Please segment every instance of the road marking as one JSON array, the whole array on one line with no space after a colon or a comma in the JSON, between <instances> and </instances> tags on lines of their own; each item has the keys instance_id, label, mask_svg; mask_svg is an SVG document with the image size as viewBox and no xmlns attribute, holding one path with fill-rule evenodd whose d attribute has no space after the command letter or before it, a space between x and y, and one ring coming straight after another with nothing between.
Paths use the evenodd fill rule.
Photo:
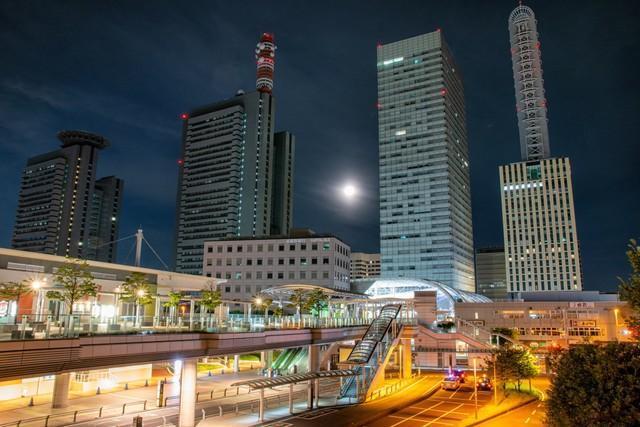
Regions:
<instances>
[{"instance_id":1,"label":"road marking","mask_svg":"<svg viewBox=\"0 0 640 427\"><path fill-rule=\"evenodd\" d=\"M413 421L422 422L428 422L432 420L428 420L430 419L419 417L417 417L413 419ZM404 421L404 417L395 415L389 415L388 418L392 418L403 419ZM443 422L438 422L438 424L450 425L454 425L454 424Z\"/></svg>"},{"instance_id":2,"label":"road marking","mask_svg":"<svg viewBox=\"0 0 640 427\"><path fill-rule=\"evenodd\" d=\"M529 417L525 420L525 424L529 422L530 421L530 417Z\"/></svg>"},{"instance_id":3,"label":"road marking","mask_svg":"<svg viewBox=\"0 0 640 427\"><path fill-rule=\"evenodd\" d=\"M449 400L450 399L461 389L459 388L455 390L454 393L451 394L451 396L449 396Z\"/></svg>"},{"instance_id":4,"label":"road marking","mask_svg":"<svg viewBox=\"0 0 640 427\"><path fill-rule=\"evenodd\" d=\"M476 392L472 393L468 400L472 400L476 393L474 393Z\"/></svg>"},{"instance_id":5,"label":"road marking","mask_svg":"<svg viewBox=\"0 0 640 427\"><path fill-rule=\"evenodd\" d=\"M452 412L456 411L458 409L462 406L464 406L461 404L459 405L453 409L443 414L437 418L430 422L425 424L423 427L430 425L436 422L441 418L447 415Z\"/></svg>"},{"instance_id":6,"label":"road marking","mask_svg":"<svg viewBox=\"0 0 640 427\"><path fill-rule=\"evenodd\" d=\"M541 407L542 405L542 403L539 403L537 406L537 408Z\"/></svg>"},{"instance_id":7,"label":"road marking","mask_svg":"<svg viewBox=\"0 0 640 427\"><path fill-rule=\"evenodd\" d=\"M394 424L388 427L394 427L406 421L408 421L419 415L420 415L428 410L440 405L445 402L439 402L434 405L428 408L426 408L421 411Z\"/></svg>"},{"instance_id":8,"label":"road marking","mask_svg":"<svg viewBox=\"0 0 640 427\"><path fill-rule=\"evenodd\" d=\"M534 414L538 411L537 410L533 410L532 415L536 415Z\"/></svg>"}]
</instances>

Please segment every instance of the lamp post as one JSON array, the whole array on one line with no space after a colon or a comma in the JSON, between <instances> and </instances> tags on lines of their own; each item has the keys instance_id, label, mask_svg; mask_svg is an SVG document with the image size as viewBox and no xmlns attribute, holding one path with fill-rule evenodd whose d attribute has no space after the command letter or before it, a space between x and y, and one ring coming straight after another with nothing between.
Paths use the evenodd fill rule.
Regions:
<instances>
[{"instance_id":1,"label":"lamp post","mask_svg":"<svg viewBox=\"0 0 640 427\"><path fill-rule=\"evenodd\" d=\"M142 306L141 301L145 296L146 292L142 289L138 289L136 293L137 298L136 305L136 323L137 327L141 327L140 314Z\"/></svg>"},{"instance_id":2,"label":"lamp post","mask_svg":"<svg viewBox=\"0 0 640 427\"><path fill-rule=\"evenodd\" d=\"M43 312L43 294L41 290L46 284L47 278L40 279L37 277L32 281L31 286L32 290L36 293L36 295L35 321L42 321Z\"/></svg>"},{"instance_id":3,"label":"lamp post","mask_svg":"<svg viewBox=\"0 0 640 427\"><path fill-rule=\"evenodd\" d=\"M478 411L477 390L477 359L475 356L473 359L474 379L474 386L475 406L475 418L477 421L478 417Z\"/></svg>"}]
</instances>

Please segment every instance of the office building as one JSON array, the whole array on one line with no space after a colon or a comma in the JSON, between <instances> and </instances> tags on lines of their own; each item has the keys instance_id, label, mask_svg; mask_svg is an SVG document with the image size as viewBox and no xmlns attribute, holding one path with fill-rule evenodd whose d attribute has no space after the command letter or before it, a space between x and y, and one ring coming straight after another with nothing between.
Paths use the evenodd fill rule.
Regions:
<instances>
[{"instance_id":1,"label":"office building","mask_svg":"<svg viewBox=\"0 0 640 427\"><path fill-rule=\"evenodd\" d=\"M257 68L256 91L248 93L240 91L232 98L196 109L183 115L183 133L182 156L178 162L179 168L175 262L176 271L193 274L202 274L204 242L236 236L269 236L272 228L279 234L286 234L291 223L292 209L294 136L286 132L274 138L275 102L272 93L275 44L272 35L264 34L256 50Z\"/></svg>"},{"instance_id":2,"label":"office building","mask_svg":"<svg viewBox=\"0 0 640 427\"><path fill-rule=\"evenodd\" d=\"M317 285L336 290L349 290L350 247L336 236L315 234L310 230L304 233L297 232L288 237L268 236L252 238L235 238L216 241L206 241L205 248L203 269L206 276L227 281L221 288L223 299L247 301L264 289L286 284L306 284Z\"/></svg>"},{"instance_id":3,"label":"office building","mask_svg":"<svg viewBox=\"0 0 640 427\"><path fill-rule=\"evenodd\" d=\"M504 249L501 247L489 247L487 248L479 248L476 252L475 263L476 285L476 293L487 297L493 300L499 300L508 298L506 280Z\"/></svg>"},{"instance_id":4,"label":"office building","mask_svg":"<svg viewBox=\"0 0 640 427\"><path fill-rule=\"evenodd\" d=\"M293 181L295 149L295 136L288 132L284 131L275 133L274 138L273 177L273 187L271 203L272 204L271 221L271 235L287 235L293 226Z\"/></svg>"},{"instance_id":5,"label":"office building","mask_svg":"<svg viewBox=\"0 0 640 427\"><path fill-rule=\"evenodd\" d=\"M98 152L109 146L109 142L102 136L82 131L73 130L59 132L58 137L62 144L60 149L29 159L22 175L20 192L12 243L14 249L57 255L108 261L115 261L116 245L123 186L122 180L112 177L96 180Z\"/></svg>"},{"instance_id":6,"label":"office building","mask_svg":"<svg viewBox=\"0 0 640 427\"><path fill-rule=\"evenodd\" d=\"M454 288L471 292L475 290L473 240L469 164L469 150L467 141L464 94L461 74L440 30L430 33L379 46L377 51L379 147L381 262L382 278L417 278L437 281Z\"/></svg>"},{"instance_id":7,"label":"office building","mask_svg":"<svg viewBox=\"0 0 640 427\"><path fill-rule=\"evenodd\" d=\"M570 160L565 157L550 157L546 109L542 76L540 44L538 38L535 15L529 7L520 5L514 9L509 18L509 25L522 158L522 162L499 167L506 272L508 292L515 294L528 291L573 291L582 289L581 264L574 207L572 178Z\"/></svg>"},{"instance_id":8,"label":"office building","mask_svg":"<svg viewBox=\"0 0 640 427\"><path fill-rule=\"evenodd\" d=\"M356 252L352 252L350 262L350 276L352 281L363 279L374 279L380 277L380 254Z\"/></svg>"}]
</instances>

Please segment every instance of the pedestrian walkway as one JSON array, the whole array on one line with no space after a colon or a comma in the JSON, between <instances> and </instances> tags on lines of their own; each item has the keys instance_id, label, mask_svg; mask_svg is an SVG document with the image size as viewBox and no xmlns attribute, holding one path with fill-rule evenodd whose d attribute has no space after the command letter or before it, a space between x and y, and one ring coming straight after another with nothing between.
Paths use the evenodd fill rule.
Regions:
<instances>
[{"instance_id":1,"label":"pedestrian walkway","mask_svg":"<svg viewBox=\"0 0 640 427\"><path fill-rule=\"evenodd\" d=\"M163 379L167 380L164 391L164 395L168 400L169 405L177 403L180 390L178 379L170 376L157 376L148 381L148 386L144 386L144 381L130 382L128 391L124 389L124 384L119 384L117 389L106 390L97 395L93 392L89 393L70 392L69 406L65 408L51 408L51 395L43 395L36 397L34 406L28 406L29 398L14 399L7 401L0 401L0 420L4 423L50 415L69 413L94 409L98 412L98 408L102 407L113 408L116 414L124 404L132 405L140 403L125 412L142 409L142 402L147 401L146 408L157 407L157 383ZM253 365L248 362L241 364L241 372L237 373L222 373L213 371L210 377L208 371L198 373L197 391L202 393L207 398L212 390L222 390L229 387L234 382L253 379L260 377L258 369L247 369ZM253 366L257 365L254 361Z\"/></svg>"}]
</instances>

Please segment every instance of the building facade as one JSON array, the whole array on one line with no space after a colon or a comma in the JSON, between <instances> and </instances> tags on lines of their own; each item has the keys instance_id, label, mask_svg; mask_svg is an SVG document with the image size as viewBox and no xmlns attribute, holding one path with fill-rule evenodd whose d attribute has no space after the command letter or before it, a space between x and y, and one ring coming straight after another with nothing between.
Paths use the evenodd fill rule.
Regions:
<instances>
[{"instance_id":1,"label":"building facade","mask_svg":"<svg viewBox=\"0 0 640 427\"><path fill-rule=\"evenodd\" d=\"M57 135L62 144L60 149L29 159L22 175L20 192L12 243L14 249L57 255L84 258L112 262L116 256L116 245L123 187L123 181L113 176L96 180L98 152L109 146L109 142L102 136L82 131L62 131Z\"/></svg>"},{"instance_id":2,"label":"building facade","mask_svg":"<svg viewBox=\"0 0 640 427\"><path fill-rule=\"evenodd\" d=\"M518 163L500 167L500 179L505 249L505 261L508 291L514 293L529 291L565 291L582 289L582 279L580 257L575 216L570 162L568 158L552 158L543 160Z\"/></svg>"},{"instance_id":3,"label":"building facade","mask_svg":"<svg viewBox=\"0 0 640 427\"><path fill-rule=\"evenodd\" d=\"M582 277L579 246L574 205L571 165L567 157L550 157L549 139L547 117L547 104L544 93L537 25L534 13L529 7L520 5L509 15L509 27L519 127L522 162L499 167L506 272L508 292L515 294L528 291L569 291L582 289Z\"/></svg>"},{"instance_id":4,"label":"building facade","mask_svg":"<svg viewBox=\"0 0 640 427\"><path fill-rule=\"evenodd\" d=\"M352 281L364 279L374 279L380 277L380 254L370 253L352 252L350 262L350 277Z\"/></svg>"},{"instance_id":5,"label":"building facade","mask_svg":"<svg viewBox=\"0 0 640 427\"><path fill-rule=\"evenodd\" d=\"M504 248L491 247L489 248L479 248L476 252L475 262L476 284L476 293L487 297L493 300L505 299L508 297L506 280Z\"/></svg>"},{"instance_id":6,"label":"building facade","mask_svg":"<svg viewBox=\"0 0 640 427\"><path fill-rule=\"evenodd\" d=\"M396 42L378 46L377 52L380 202L381 264L383 278L405 277L434 280L462 290L471 291L475 290L473 239L468 147L465 114L464 92L460 72L440 30Z\"/></svg>"},{"instance_id":7,"label":"building facade","mask_svg":"<svg viewBox=\"0 0 640 427\"><path fill-rule=\"evenodd\" d=\"M522 299L515 301L506 301L480 304L474 303L455 303L456 316L487 330L502 328L514 329L517 333L518 340L531 347L543 349L552 346L565 346L581 343L585 341L604 342L630 339L630 334L623 319L630 314L627 304L619 300L616 294L602 294L592 291L583 292L553 292L524 294Z\"/></svg>"},{"instance_id":8,"label":"building facade","mask_svg":"<svg viewBox=\"0 0 640 427\"><path fill-rule=\"evenodd\" d=\"M349 273L350 247L335 236L308 234L306 236L298 235L286 238L280 237L261 237L253 239L236 238L219 241L206 241L205 248L203 270L206 276L227 281L221 288L223 299L242 301L248 301L265 289L280 285L297 283L318 285L337 290L349 290Z\"/></svg>"},{"instance_id":9,"label":"building facade","mask_svg":"<svg viewBox=\"0 0 640 427\"><path fill-rule=\"evenodd\" d=\"M271 92L275 49L272 35L264 36L257 48L258 74L256 91L248 93L240 91L232 98L193 110L182 115L183 123L182 156L178 162L179 170L175 256L176 271L193 274L202 274L204 242L236 236L269 236L273 227L279 234L288 234L292 217L294 136L287 132L274 137L275 101Z\"/></svg>"}]
</instances>

